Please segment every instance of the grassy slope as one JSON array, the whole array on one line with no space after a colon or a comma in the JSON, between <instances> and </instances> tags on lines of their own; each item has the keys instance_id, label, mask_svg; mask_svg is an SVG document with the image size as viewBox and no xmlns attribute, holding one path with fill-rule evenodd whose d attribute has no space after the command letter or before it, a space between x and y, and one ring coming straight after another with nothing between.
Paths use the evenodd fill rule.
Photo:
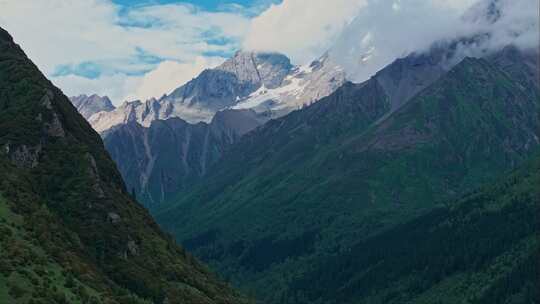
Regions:
<instances>
[{"instance_id":1,"label":"grassy slope","mask_svg":"<svg viewBox=\"0 0 540 304\"><path fill-rule=\"evenodd\" d=\"M0 253L0 303L26 303L31 299L45 303L51 300L59 301L61 303L99 303L101 297L97 290L82 281L75 278L73 274L47 255L37 239L32 236L32 232L28 231L21 216L13 213L10 209L6 200L0 196L0 242L4 248Z\"/></svg>"},{"instance_id":2,"label":"grassy slope","mask_svg":"<svg viewBox=\"0 0 540 304\"><path fill-rule=\"evenodd\" d=\"M14 303L29 303L28 293L36 301L49 289L68 298L75 297L72 289L65 289L65 278L71 278L80 286L87 287L88 294L95 294L97 303L143 303L145 299L158 303L168 300L172 303L243 303L243 298L220 281L201 264L179 247L161 231L145 210L130 197L114 164L106 152L99 137L73 107L67 98L44 77L12 40L8 33L0 29L0 193L4 198L2 202L3 229L11 230L1 239L2 253L11 255L0 276L2 296L6 297L5 290L22 289L25 295ZM42 269L55 272L42 275L50 282L45 284L33 274ZM24 254L12 254L18 248L9 245L18 242ZM47 294L41 303L51 303ZM19 228L11 227L10 221L16 221Z\"/></svg>"},{"instance_id":3,"label":"grassy slope","mask_svg":"<svg viewBox=\"0 0 540 304\"><path fill-rule=\"evenodd\" d=\"M272 302L291 300L288 296L274 291L285 290L289 284L323 261L326 256L347 252L352 244L427 212L441 201L471 190L521 163L538 146L533 137L538 135L538 98L525 91L504 73L483 60L466 59L460 65L389 118L377 124L371 124L385 113L385 97L378 94L376 87L348 95L340 91L305 111L299 111L248 136L221 162L222 166L204 183L193 191L182 195L175 206L157 215L158 221L201 257L211 263L239 285ZM325 113L325 104L330 108L343 108L342 112ZM308 122L295 125L299 120ZM367 98L368 92L375 98Z\"/></svg>"}]
</instances>

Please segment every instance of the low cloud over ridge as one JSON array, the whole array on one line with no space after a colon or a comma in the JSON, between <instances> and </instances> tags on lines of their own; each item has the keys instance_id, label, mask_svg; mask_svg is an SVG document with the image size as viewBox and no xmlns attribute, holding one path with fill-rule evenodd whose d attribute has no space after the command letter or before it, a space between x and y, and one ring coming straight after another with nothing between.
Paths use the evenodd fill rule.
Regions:
<instances>
[{"instance_id":1,"label":"low cloud over ridge","mask_svg":"<svg viewBox=\"0 0 540 304\"><path fill-rule=\"evenodd\" d=\"M358 82L364 81L388 64L398 58L403 57L413 52L421 52L426 50L436 42L453 41L461 38L482 35L485 37L479 43L461 47L459 56L475 56L511 44L523 48L538 47L539 40L538 0L483 0L479 1L469 0L446 1L440 0L397 0L393 1L371 0L361 10L358 15L343 32L330 51L331 57L339 64L344 67L350 80Z\"/></svg>"}]
</instances>

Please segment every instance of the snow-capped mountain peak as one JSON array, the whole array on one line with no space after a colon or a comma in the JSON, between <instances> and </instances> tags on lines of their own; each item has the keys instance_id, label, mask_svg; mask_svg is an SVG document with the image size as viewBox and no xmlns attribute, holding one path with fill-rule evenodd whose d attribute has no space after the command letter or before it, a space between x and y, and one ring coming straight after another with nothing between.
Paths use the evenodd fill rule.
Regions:
<instances>
[{"instance_id":1,"label":"snow-capped mountain peak","mask_svg":"<svg viewBox=\"0 0 540 304\"><path fill-rule=\"evenodd\" d=\"M115 109L110 99L106 96L101 97L95 94L89 96L84 94L81 95L70 97L70 99L73 104L77 109L81 115L87 119L94 114L103 111L107 112L111 111Z\"/></svg>"},{"instance_id":2,"label":"snow-capped mountain peak","mask_svg":"<svg viewBox=\"0 0 540 304\"><path fill-rule=\"evenodd\" d=\"M284 79L281 85L274 88L270 88L263 86L232 107L234 109L252 109L260 113L269 113L272 118L283 116L294 110L301 108L314 102L328 95L334 91L345 82L345 72L325 54L325 55L308 65L294 67L289 74Z\"/></svg>"},{"instance_id":3,"label":"snow-capped mountain peak","mask_svg":"<svg viewBox=\"0 0 540 304\"><path fill-rule=\"evenodd\" d=\"M279 117L321 98L331 93L345 81L345 75L342 69L333 63L326 55L306 66L293 66L289 58L282 54L276 53L252 52L240 51L221 65L213 69L204 70L199 76L159 99L153 98L144 102L140 101L126 102L116 109L106 112L95 112L87 118L92 125L98 132L102 132L114 126L132 121L136 121L144 126L149 126L154 120L178 117L191 123L204 122L210 122L215 114L219 111L227 109L252 109L257 113L268 118Z\"/></svg>"}]
</instances>

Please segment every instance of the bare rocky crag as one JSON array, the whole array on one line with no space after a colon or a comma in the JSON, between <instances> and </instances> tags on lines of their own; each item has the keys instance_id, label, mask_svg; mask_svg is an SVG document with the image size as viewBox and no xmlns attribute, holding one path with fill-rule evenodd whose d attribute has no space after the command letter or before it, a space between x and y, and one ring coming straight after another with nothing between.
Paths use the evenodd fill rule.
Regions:
<instances>
[{"instance_id":1,"label":"bare rocky crag","mask_svg":"<svg viewBox=\"0 0 540 304\"><path fill-rule=\"evenodd\" d=\"M72 101L84 115L96 131L103 132L114 126L134 121L148 128L153 121L177 117L191 123L205 122L209 123L217 112L227 109L251 109L267 119L280 117L311 103L331 93L346 81L344 72L325 55L308 66L292 66L289 59L281 54L271 53L237 52L234 56L216 68L204 70L197 77L164 96L143 101L126 101L115 109L104 106L103 100L93 96L72 97ZM92 99L99 105L91 105Z\"/></svg>"},{"instance_id":2,"label":"bare rocky crag","mask_svg":"<svg viewBox=\"0 0 540 304\"><path fill-rule=\"evenodd\" d=\"M101 97L95 94L89 96L82 94L83 95L69 97L72 103L82 116L88 119L93 115L100 112L109 112L114 110L115 108L110 99L106 96Z\"/></svg>"},{"instance_id":3,"label":"bare rocky crag","mask_svg":"<svg viewBox=\"0 0 540 304\"><path fill-rule=\"evenodd\" d=\"M218 161L226 149L243 135L259 126L262 120L253 110L226 110L217 113L209 124L205 123L190 124L179 118L172 118L165 120L155 120L149 127L145 127L134 121L111 128L102 134L106 148L117 165L128 187L146 207L152 210L161 207L163 202L174 197L174 195L206 174L210 167Z\"/></svg>"}]
</instances>

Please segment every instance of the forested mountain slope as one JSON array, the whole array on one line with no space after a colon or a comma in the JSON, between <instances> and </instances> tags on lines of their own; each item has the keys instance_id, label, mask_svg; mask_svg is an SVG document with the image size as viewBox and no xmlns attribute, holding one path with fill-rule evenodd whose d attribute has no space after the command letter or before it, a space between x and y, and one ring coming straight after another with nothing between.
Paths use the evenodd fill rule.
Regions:
<instances>
[{"instance_id":1,"label":"forested mountain slope","mask_svg":"<svg viewBox=\"0 0 540 304\"><path fill-rule=\"evenodd\" d=\"M201 264L177 245L159 229L146 210L130 197L113 162L107 153L99 136L76 110L67 98L43 76L6 31L0 29L0 262L0 302L5 303L243 303L242 297L221 282Z\"/></svg>"},{"instance_id":2,"label":"forested mountain slope","mask_svg":"<svg viewBox=\"0 0 540 304\"><path fill-rule=\"evenodd\" d=\"M535 157L516 172L498 182L466 195L455 201L451 201L409 222L397 226L376 236L370 237L355 244L346 253L324 259L320 265L313 268L305 275L291 284L284 298L295 299L297 303L475 303L538 303L540 296L538 288L540 277L539 265L540 249L539 229L540 195L540 157Z\"/></svg>"},{"instance_id":3,"label":"forested mountain slope","mask_svg":"<svg viewBox=\"0 0 540 304\"><path fill-rule=\"evenodd\" d=\"M392 106L391 98L376 76L362 84L346 84L334 93L311 106L269 123L245 136L233 147L205 180L191 191L181 193L171 207L158 212L157 220L177 238L238 285L273 303L292 301L293 295L274 291L285 290L293 282L324 263L326 257L346 253L355 244L430 211L439 203L472 190L521 164L539 145L538 90L522 81L523 69L509 69L523 64L525 56L507 56L504 66L491 59L467 58L411 99L397 107Z\"/></svg>"}]
</instances>

